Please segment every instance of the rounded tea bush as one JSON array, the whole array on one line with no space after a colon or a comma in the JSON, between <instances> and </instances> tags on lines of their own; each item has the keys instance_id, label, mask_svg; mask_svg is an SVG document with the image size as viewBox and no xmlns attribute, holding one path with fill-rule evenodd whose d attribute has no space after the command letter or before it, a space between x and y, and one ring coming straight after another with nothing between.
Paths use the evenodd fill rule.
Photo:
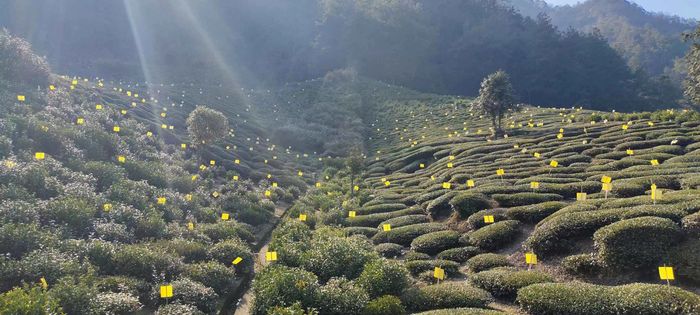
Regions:
<instances>
[{"instance_id":1,"label":"rounded tea bush","mask_svg":"<svg viewBox=\"0 0 700 315\"><path fill-rule=\"evenodd\" d=\"M486 195L480 193L468 192L464 192L459 194L452 198L449 202L455 212L459 214L460 218L467 218L471 215L479 211L491 208L491 202Z\"/></svg>"},{"instance_id":2,"label":"rounded tea bush","mask_svg":"<svg viewBox=\"0 0 700 315\"><path fill-rule=\"evenodd\" d=\"M671 265L675 267L674 270L678 278L696 284L700 284L700 239L694 239L681 243L680 245L673 247L670 251L670 257Z\"/></svg>"},{"instance_id":3,"label":"rounded tea bush","mask_svg":"<svg viewBox=\"0 0 700 315\"><path fill-rule=\"evenodd\" d=\"M470 307L483 308L494 300L489 293L481 289L475 288L462 283L448 282L420 287L408 288L401 298L408 310L416 312L433 309L447 308Z\"/></svg>"},{"instance_id":4,"label":"rounded tea bush","mask_svg":"<svg viewBox=\"0 0 700 315\"><path fill-rule=\"evenodd\" d=\"M438 259L454 261L460 263L466 262L470 258L480 253L481 251L478 247L468 246L466 247L461 247L448 249L441 252L437 254L436 258Z\"/></svg>"},{"instance_id":5,"label":"rounded tea bush","mask_svg":"<svg viewBox=\"0 0 700 315\"><path fill-rule=\"evenodd\" d=\"M514 240L515 236L519 233L520 222L515 220L507 220L494 223L483 227L469 234L469 242L473 245L482 249L489 250L501 248Z\"/></svg>"},{"instance_id":6,"label":"rounded tea bush","mask_svg":"<svg viewBox=\"0 0 700 315\"><path fill-rule=\"evenodd\" d=\"M458 246L460 235L457 231L447 230L445 231L433 232L416 237L411 243L411 249L418 252L423 252L432 255L444 250Z\"/></svg>"},{"instance_id":7,"label":"rounded tea bush","mask_svg":"<svg viewBox=\"0 0 700 315\"><path fill-rule=\"evenodd\" d=\"M333 278L324 285L319 288L317 302L316 304L320 313L332 315L347 315L361 314L369 299L367 293L361 288L354 285L354 283L349 281L344 278Z\"/></svg>"},{"instance_id":8,"label":"rounded tea bush","mask_svg":"<svg viewBox=\"0 0 700 315\"><path fill-rule=\"evenodd\" d=\"M393 258L402 255L402 254L404 247L398 244L390 243L384 243L374 246L374 250L382 256L388 258Z\"/></svg>"},{"instance_id":9,"label":"rounded tea bush","mask_svg":"<svg viewBox=\"0 0 700 315\"><path fill-rule=\"evenodd\" d=\"M389 231L380 231L371 238L375 244L383 243L387 243L387 242L400 244L405 246L409 245L415 238L421 235L433 232L441 231L446 229L446 225L439 223L422 223L420 224L416 224L394 228Z\"/></svg>"},{"instance_id":10,"label":"rounded tea bush","mask_svg":"<svg viewBox=\"0 0 700 315\"><path fill-rule=\"evenodd\" d=\"M537 314L552 315L557 314L590 315L636 314L685 315L697 314L700 310L700 295L675 287L662 285L637 283L619 286L607 286L573 282L571 283L541 283L528 286L518 291L517 301L525 311L531 314Z\"/></svg>"},{"instance_id":11,"label":"rounded tea bush","mask_svg":"<svg viewBox=\"0 0 700 315\"><path fill-rule=\"evenodd\" d=\"M560 201L549 201L547 202L524 206L509 208L506 213L507 216L512 219L521 221L523 222L536 223L564 207L568 204Z\"/></svg>"},{"instance_id":12,"label":"rounded tea bush","mask_svg":"<svg viewBox=\"0 0 700 315\"><path fill-rule=\"evenodd\" d=\"M453 275L459 273L459 264L455 262L447 260L412 260L405 263L406 268L414 275L418 274L425 271L433 271L435 267L440 267L445 270L446 275Z\"/></svg>"},{"instance_id":13,"label":"rounded tea bush","mask_svg":"<svg viewBox=\"0 0 700 315\"><path fill-rule=\"evenodd\" d=\"M451 308L445 309L434 310L417 313L414 315L504 315L509 313L506 313L494 310L477 308Z\"/></svg>"},{"instance_id":14,"label":"rounded tea bush","mask_svg":"<svg viewBox=\"0 0 700 315\"><path fill-rule=\"evenodd\" d=\"M596 274L601 271L601 266L596 256L592 254L579 254L565 257L562 261L561 264L565 271L571 274L577 275L588 276Z\"/></svg>"},{"instance_id":15,"label":"rounded tea bush","mask_svg":"<svg viewBox=\"0 0 700 315\"><path fill-rule=\"evenodd\" d=\"M537 283L552 282L553 278L549 275L543 272L530 270L518 270L512 267L499 267L474 274L470 276L470 282L475 286L490 292L493 296L511 299L515 298L518 290L529 285Z\"/></svg>"},{"instance_id":16,"label":"rounded tea bush","mask_svg":"<svg viewBox=\"0 0 700 315\"><path fill-rule=\"evenodd\" d=\"M540 203L550 201L558 201L563 200L563 196L556 194L524 192L519 193L509 194L495 194L491 197L498 202L498 204L504 207L511 207L527 205Z\"/></svg>"},{"instance_id":17,"label":"rounded tea bush","mask_svg":"<svg viewBox=\"0 0 700 315\"><path fill-rule=\"evenodd\" d=\"M658 262L664 257L670 246L681 238L681 230L674 222L668 219L655 217L641 217L632 219L624 220L609 225L598 230L594 235L595 246L599 249L598 257L607 266L617 269L634 269L657 266Z\"/></svg>"},{"instance_id":18,"label":"rounded tea bush","mask_svg":"<svg viewBox=\"0 0 700 315\"><path fill-rule=\"evenodd\" d=\"M301 302L303 307L307 307L314 306L317 298L319 286L317 277L312 273L300 268L295 268L278 265L272 265L262 269L256 276L252 286L254 297L251 310L251 314L260 315L267 314L268 310L276 306L288 306L297 301Z\"/></svg>"},{"instance_id":19,"label":"rounded tea bush","mask_svg":"<svg viewBox=\"0 0 700 315\"><path fill-rule=\"evenodd\" d=\"M377 259L366 264L362 272L356 281L369 295L371 299L379 296L388 294L393 295L399 295L409 282L408 272L402 263L391 260Z\"/></svg>"},{"instance_id":20,"label":"rounded tea bush","mask_svg":"<svg viewBox=\"0 0 700 315\"><path fill-rule=\"evenodd\" d=\"M469 270L476 273L481 271L486 270L497 267L510 266L510 262L508 260L506 256L492 253L487 253L483 254L480 254L468 259L466 265Z\"/></svg>"},{"instance_id":21,"label":"rounded tea bush","mask_svg":"<svg viewBox=\"0 0 700 315\"><path fill-rule=\"evenodd\" d=\"M366 315L404 315L407 313L405 308L398 297L390 295L385 295L370 301L365 307L362 313Z\"/></svg>"}]
</instances>

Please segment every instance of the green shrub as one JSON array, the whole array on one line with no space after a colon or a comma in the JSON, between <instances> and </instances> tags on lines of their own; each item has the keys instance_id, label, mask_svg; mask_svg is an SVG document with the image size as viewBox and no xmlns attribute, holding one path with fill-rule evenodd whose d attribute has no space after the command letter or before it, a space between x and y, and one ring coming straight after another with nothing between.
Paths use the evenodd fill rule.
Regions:
<instances>
[{"instance_id":1,"label":"green shrub","mask_svg":"<svg viewBox=\"0 0 700 315\"><path fill-rule=\"evenodd\" d=\"M467 218L471 215L479 211L491 208L492 207L491 202L486 195L479 193L469 192L465 192L459 194L452 198L449 202L453 209L458 213L461 218Z\"/></svg>"},{"instance_id":2,"label":"green shrub","mask_svg":"<svg viewBox=\"0 0 700 315\"><path fill-rule=\"evenodd\" d=\"M399 262L390 260L379 259L366 263L363 270L356 282L368 293L370 298L375 298L385 294L395 295L399 295L407 285L409 281L407 269Z\"/></svg>"},{"instance_id":3,"label":"green shrub","mask_svg":"<svg viewBox=\"0 0 700 315\"><path fill-rule=\"evenodd\" d=\"M508 260L506 256L492 253L483 253L485 254L480 254L468 259L466 265L469 270L473 272L479 272L493 268L497 267L510 266L510 262Z\"/></svg>"},{"instance_id":4,"label":"green shrub","mask_svg":"<svg viewBox=\"0 0 700 315\"><path fill-rule=\"evenodd\" d=\"M39 248L41 246L51 246L57 241L54 235L51 234L33 224L0 224L0 252L8 254L12 257L19 258L29 251Z\"/></svg>"},{"instance_id":5,"label":"green shrub","mask_svg":"<svg viewBox=\"0 0 700 315\"><path fill-rule=\"evenodd\" d=\"M194 315L204 315L204 313L198 310L196 306L176 303L171 303L173 304L168 304L159 306L155 313L157 315L183 315L187 314Z\"/></svg>"},{"instance_id":6,"label":"green shrub","mask_svg":"<svg viewBox=\"0 0 700 315\"><path fill-rule=\"evenodd\" d=\"M598 229L604 226L619 220L620 211L616 209L605 210L589 211L567 213L555 216L541 225L537 226L524 243L524 247L535 252L539 255L546 255L555 252L561 252L570 249L575 241L579 238L591 235Z\"/></svg>"},{"instance_id":7,"label":"green shrub","mask_svg":"<svg viewBox=\"0 0 700 315\"><path fill-rule=\"evenodd\" d=\"M505 214L511 219L518 220L523 222L536 223L559 210L567 205L566 203L558 201L552 201L531 205L509 208Z\"/></svg>"},{"instance_id":8,"label":"green shrub","mask_svg":"<svg viewBox=\"0 0 700 315\"><path fill-rule=\"evenodd\" d=\"M468 217L467 221L470 227L475 230L487 225L484 221L484 216L489 215L494 216L494 221L500 221L509 219L505 216L506 210L504 209L492 209L490 210L485 210L479 211L473 214Z\"/></svg>"},{"instance_id":9,"label":"green shrub","mask_svg":"<svg viewBox=\"0 0 700 315\"><path fill-rule=\"evenodd\" d=\"M445 224L435 223L423 223L421 224L416 224L394 228L389 231L381 231L374 235L372 238L375 244L390 242L400 244L406 246L410 244L413 239L421 235L446 229Z\"/></svg>"},{"instance_id":10,"label":"green shrub","mask_svg":"<svg viewBox=\"0 0 700 315\"><path fill-rule=\"evenodd\" d=\"M170 282L173 290L173 297L167 302L171 302L194 305L200 310L205 313L212 313L216 311L218 296L213 289L193 280L187 278L183 278ZM158 299L159 303L165 303L164 299L159 298L160 294L160 286L157 285L153 287L152 296Z\"/></svg>"},{"instance_id":11,"label":"green shrub","mask_svg":"<svg viewBox=\"0 0 700 315\"><path fill-rule=\"evenodd\" d=\"M596 255L588 254L579 254L565 257L562 261L561 264L565 271L571 274L578 275L588 276L592 275L597 274L601 271L601 267Z\"/></svg>"},{"instance_id":12,"label":"green shrub","mask_svg":"<svg viewBox=\"0 0 700 315\"><path fill-rule=\"evenodd\" d=\"M305 269L316 274L321 281L326 281L331 278L343 276L349 279L354 279L360 275L365 264L379 256L372 250L372 246L368 241L359 237L356 237L318 236L318 232L308 246L308 251L304 252L301 259L302 265Z\"/></svg>"},{"instance_id":13,"label":"green shrub","mask_svg":"<svg viewBox=\"0 0 700 315\"><path fill-rule=\"evenodd\" d=\"M506 313L494 310L477 308L451 308L447 309L434 310L423 312L417 313L414 315L503 315L508 313Z\"/></svg>"},{"instance_id":14,"label":"green shrub","mask_svg":"<svg viewBox=\"0 0 700 315\"><path fill-rule=\"evenodd\" d=\"M382 213L390 212L405 209L407 205L396 203L394 204L382 204L371 206L366 206L356 210L356 215L364 215Z\"/></svg>"},{"instance_id":15,"label":"green shrub","mask_svg":"<svg viewBox=\"0 0 700 315\"><path fill-rule=\"evenodd\" d=\"M247 242L251 242L255 240L255 236L253 234L245 225L239 224L233 221L224 221L213 224L200 224L199 229L213 241L216 242L232 238L239 238Z\"/></svg>"},{"instance_id":16,"label":"green shrub","mask_svg":"<svg viewBox=\"0 0 700 315\"><path fill-rule=\"evenodd\" d=\"M433 271L435 267L439 267L445 270L446 275L455 275L459 273L459 264L455 262L447 260L413 260L405 262L405 267L409 270L411 274L416 275L422 272L427 271Z\"/></svg>"},{"instance_id":17,"label":"green shrub","mask_svg":"<svg viewBox=\"0 0 700 315\"><path fill-rule=\"evenodd\" d=\"M479 272L470 276L470 282L477 287L481 288L489 292L494 296L503 298L514 299L519 289L535 283L552 282L553 278L549 275L543 272L526 270L518 270L512 267L500 267L484 271Z\"/></svg>"},{"instance_id":18,"label":"green shrub","mask_svg":"<svg viewBox=\"0 0 700 315\"><path fill-rule=\"evenodd\" d=\"M53 222L59 225L67 225L74 234L80 236L89 234L91 232L92 220L95 216L97 211L97 206L92 202L82 198L69 196L51 200L47 205L46 209L42 215L43 219L46 223Z\"/></svg>"},{"instance_id":19,"label":"green shrub","mask_svg":"<svg viewBox=\"0 0 700 315\"><path fill-rule=\"evenodd\" d=\"M51 70L45 58L40 57L33 52L30 43L22 38L13 36L4 29L0 31L0 63L2 71L0 74L0 79L5 80L11 80L34 87L38 85L45 86L49 81Z\"/></svg>"},{"instance_id":20,"label":"green shrub","mask_svg":"<svg viewBox=\"0 0 700 315\"><path fill-rule=\"evenodd\" d=\"M49 283L54 283L64 276L77 276L86 273L87 265L79 261L75 255L61 252L54 248L48 248L35 250L24 255L17 265L15 269L19 274L20 279L29 283L35 283L37 278L44 277Z\"/></svg>"},{"instance_id":21,"label":"green shrub","mask_svg":"<svg viewBox=\"0 0 700 315\"><path fill-rule=\"evenodd\" d=\"M420 260L427 260L431 259L430 255L409 250L409 251L405 253L404 257L403 257L405 261Z\"/></svg>"},{"instance_id":22,"label":"green shrub","mask_svg":"<svg viewBox=\"0 0 700 315\"><path fill-rule=\"evenodd\" d=\"M412 207L400 210L388 212L378 213L363 215L359 215L353 218L346 218L345 222L347 225L352 226L375 227L384 221L390 220L390 219L419 214L424 216L424 212L422 208L414 206Z\"/></svg>"},{"instance_id":23,"label":"green shrub","mask_svg":"<svg viewBox=\"0 0 700 315\"><path fill-rule=\"evenodd\" d=\"M515 237L519 232L519 228L520 224L519 221L513 220L507 220L494 223L471 232L469 235L469 243L482 249L488 250L500 248L513 241Z\"/></svg>"},{"instance_id":24,"label":"green shrub","mask_svg":"<svg viewBox=\"0 0 700 315\"><path fill-rule=\"evenodd\" d=\"M324 285L319 288L318 293L317 305L320 313L332 315L356 314L360 314L369 300L367 293L361 288L356 286L351 282L343 278L333 278Z\"/></svg>"},{"instance_id":25,"label":"green shrub","mask_svg":"<svg viewBox=\"0 0 700 315\"><path fill-rule=\"evenodd\" d=\"M58 301L53 298L44 290L37 286L30 287L26 286L22 288L15 288L7 292L0 294L0 309L5 314L15 314L38 315L42 314L49 315L56 315L65 314L59 305Z\"/></svg>"},{"instance_id":26,"label":"green shrub","mask_svg":"<svg viewBox=\"0 0 700 315\"><path fill-rule=\"evenodd\" d=\"M114 252L112 260L113 270L116 274L125 275L142 279L147 279L151 281L155 280L155 275L164 274L173 277L178 274L182 263L177 259L165 253L154 251L139 245L125 245Z\"/></svg>"},{"instance_id":27,"label":"green shrub","mask_svg":"<svg viewBox=\"0 0 700 315\"><path fill-rule=\"evenodd\" d=\"M402 254L404 247L398 244L390 243L384 243L374 246L374 250L382 256L388 258L393 258L402 255Z\"/></svg>"},{"instance_id":28,"label":"green shrub","mask_svg":"<svg viewBox=\"0 0 700 315\"><path fill-rule=\"evenodd\" d=\"M231 266L233 261L240 256L243 260L236 266L236 272L243 273L251 272L253 267L255 258L248 245L238 238L232 238L227 240L219 242L212 246L207 252L207 256L211 259L215 260L226 266Z\"/></svg>"},{"instance_id":29,"label":"green shrub","mask_svg":"<svg viewBox=\"0 0 700 315\"><path fill-rule=\"evenodd\" d=\"M422 311L432 309L466 307L472 307L483 308L493 300L490 294L484 290L458 283L449 282L421 287L408 288L401 298L409 311Z\"/></svg>"},{"instance_id":30,"label":"green shrub","mask_svg":"<svg viewBox=\"0 0 700 315\"><path fill-rule=\"evenodd\" d=\"M104 162L90 161L85 164L83 170L86 173L93 175L97 180L96 184L98 191L104 191L125 177L125 173L122 168L113 164ZM190 182L192 181L188 179Z\"/></svg>"},{"instance_id":31,"label":"green shrub","mask_svg":"<svg viewBox=\"0 0 700 315\"><path fill-rule=\"evenodd\" d=\"M151 298L151 285L146 281L147 280L121 276L104 276L96 279L96 287L102 292L127 293L134 296L138 296L141 301L149 301Z\"/></svg>"},{"instance_id":32,"label":"green shrub","mask_svg":"<svg viewBox=\"0 0 700 315\"><path fill-rule=\"evenodd\" d=\"M450 230L434 232L416 237L411 243L411 249L418 252L423 252L432 255L436 254L441 251L458 246L458 242L461 235L458 232Z\"/></svg>"},{"instance_id":33,"label":"green shrub","mask_svg":"<svg viewBox=\"0 0 700 315\"><path fill-rule=\"evenodd\" d=\"M682 219L682 226L684 231L688 234L692 236L700 236L700 211L695 213L687 216Z\"/></svg>"},{"instance_id":34,"label":"green shrub","mask_svg":"<svg viewBox=\"0 0 700 315\"><path fill-rule=\"evenodd\" d=\"M676 287L669 287L664 285L646 284L638 283L612 287L582 283L543 283L529 286L518 291L517 301L526 311L532 314L570 314L574 315L641 314L697 314L700 309L700 296Z\"/></svg>"},{"instance_id":35,"label":"green shrub","mask_svg":"<svg viewBox=\"0 0 700 315\"><path fill-rule=\"evenodd\" d=\"M134 181L139 181L144 180L148 182L148 184L161 188L166 188L168 184L166 175L163 165L157 162L137 161L128 160L122 165L126 171L128 178Z\"/></svg>"},{"instance_id":36,"label":"green shrub","mask_svg":"<svg viewBox=\"0 0 700 315\"><path fill-rule=\"evenodd\" d=\"M479 248L471 246L466 247L452 248L443 251L437 254L436 258L438 259L454 261L460 263L466 262L470 258L480 253L481 252Z\"/></svg>"},{"instance_id":37,"label":"green shrub","mask_svg":"<svg viewBox=\"0 0 700 315\"><path fill-rule=\"evenodd\" d=\"M389 295L385 295L370 301L365 307L362 313L366 315L402 315L406 314L406 310L401 301L398 297Z\"/></svg>"},{"instance_id":38,"label":"green shrub","mask_svg":"<svg viewBox=\"0 0 700 315\"><path fill-rule=\"evenodd\" d=\"M51 296L58 301L63 311L64 311L68 314L88 314L90 313L93 301L95 299L98 292L96 288L83 282L74 280L72 277L66 277L61 279L53 286L49 292Z\"/></svg>"},{"instance_id":39,"label":"green shrub","mask_svg":"<svg viewBox=\"0 0 700 315\"><path fill-rule=\"evenodd\" d=\"M407 215L390 219L380 222L377 226L381 228L384 224L389 224L393 227L398 227L415 224L425 223L429 222L428 216L421 214L416 215Z\"/></svg>"},{"instance_id":40,"label":"green shrub","mask_svg":"<svg viewBox=\"0 0 700 315\"><path fill-rule=\"evenodd\" d=\"M198 282L205 284L213 289L218 294L223 296L229 293L235 277L235 273L234 269L218 262L210 261L208 262L204 262L187 265L184 274L186 277Z\"/></svg>"},{"instance_id":41,"label":"green shrub","mask_svg":"<svg viewBox=\"0 0 700 315\"><path fill-rule=\"evenodd\" d=\"M343 229L346 234L346 235L350 236L357 235L362 235L367 237L370 238L377 234L378 232L377 228L367 227L362 227L356 226L358 227L347 227Z\"/></svg>"},{"instance_id":42,"label":"green shrub","mask_svg":"<svg viewBox=\"0 0 700 315\"><path fill-rule=\"evenodd\" d=\"M618 269L635 269L654 266L666 255L668 248L680 238L681 234L680 228L672 221L668 219L655 217L642 217L616 222L600 229L594 234L595 246L599 249L598 257L607 266Z\"/></svg>"},{"instance_id":43,"label":"green shrub","mask_svg":"<svg viewBox=\"0 0 700 315\"><path fill-rule=\"evenodd\" d=\"M554 194L539 193L525 192L520 193L508 194L495 194L491 197L498 202L498 204L504 207L510 207L527 205L546 202L547 201L559 201L563 199L562 195Z\"/></svg>"},{"instance_id":44,"label":"green shrub","mask_svg":"<svg viewBox=\"0 0 700 315\"><path fill-rule=\"evenodd\" d=\"M317 277L312 273L299 268L295 268L278 265L271 265L256 273L255 280L252 286L254 297L251 309L251 313L257 315L265 315L270 308L277 306L285 307L291 305L295 302L300 302L304 308L314 306L317 298L319 286Z\"/></svg>"},{"instance_id":45,"label":"green shrub","mask_svg":"<svg viewBox=\"0 0 700 315\"><path fill-rule=\"evenodd\" d=\"M130 314L135 312L142 308L142 306L137 297L134 296L127 293L115 293L110 292L106 293L101 293L96 296L93 302L93 311L98 314Z\"/></svg>"}]
</instances>

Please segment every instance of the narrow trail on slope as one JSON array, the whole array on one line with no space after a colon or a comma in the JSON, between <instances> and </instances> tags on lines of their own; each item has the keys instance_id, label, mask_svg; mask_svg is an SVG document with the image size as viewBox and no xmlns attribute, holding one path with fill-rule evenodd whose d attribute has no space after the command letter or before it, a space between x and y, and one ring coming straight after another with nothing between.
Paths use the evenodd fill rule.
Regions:
<instances>
[{"instance_id":1,"label":"narrow trail on slope","mask_svg":"<svg viewBox=\"0 0 700 315\"><path fill-rule=\"evenodd\" d=\"M261 233L256 233L256 237L259 241L252 250L257 250L254 265L254 272L245 276L244 277L237 293L230 295L221 310L220 315L246 315L250 314L250 309L252 305L253 297L251 286L256 272L266 265L265 256L271 237L272 233L286 212L292 206L285 204L280 204L275 206L274 216L275 220L268 226L258 231Z\"/></svg>"}]
</instances>

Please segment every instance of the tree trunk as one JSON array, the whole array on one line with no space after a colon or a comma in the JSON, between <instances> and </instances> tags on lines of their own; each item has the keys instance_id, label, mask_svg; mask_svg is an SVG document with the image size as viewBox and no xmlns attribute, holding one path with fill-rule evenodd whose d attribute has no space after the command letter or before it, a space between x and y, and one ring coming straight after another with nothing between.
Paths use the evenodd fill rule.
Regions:
<instances>
[{"instance_id":1,"label":"tree trunk","mask_svg":"<svg viewBox=\"0 0 700 315\"><path fill-rule=\"evenodd\" d=\"M355 174L351 173L350 178L350 195L352 199L354 195L354 175Z\"/></svg>"}]
</instances>

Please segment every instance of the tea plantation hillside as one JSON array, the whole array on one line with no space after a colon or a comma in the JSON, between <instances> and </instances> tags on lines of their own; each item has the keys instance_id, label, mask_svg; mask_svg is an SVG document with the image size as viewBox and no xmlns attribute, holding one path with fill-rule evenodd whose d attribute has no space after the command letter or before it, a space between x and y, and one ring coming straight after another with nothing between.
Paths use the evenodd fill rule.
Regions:
<instances>
[{"instance_id":1,"label":"tea plantation hillside","mask_svg":"<svg viewBox=\"0 0 700 315\"><path fill-rule=\"evenodd\" d=\"M358 172L352 155L344 164L326 161L322 179L286 213L287 218L273 233L265 266L256 276L252 314L410 314L697 314L700 310L700 244L698 231L700 208L700 115L682 110L632 114L524 106L506 116L506 137L491 140L490 121L471 111L468 99L414 93L406 97L395 89L396 99L384 99L367 122L366 146L369 151ZM350 181L354 174L361 175L361 180Z\"/></svg>"}]
</instances>

